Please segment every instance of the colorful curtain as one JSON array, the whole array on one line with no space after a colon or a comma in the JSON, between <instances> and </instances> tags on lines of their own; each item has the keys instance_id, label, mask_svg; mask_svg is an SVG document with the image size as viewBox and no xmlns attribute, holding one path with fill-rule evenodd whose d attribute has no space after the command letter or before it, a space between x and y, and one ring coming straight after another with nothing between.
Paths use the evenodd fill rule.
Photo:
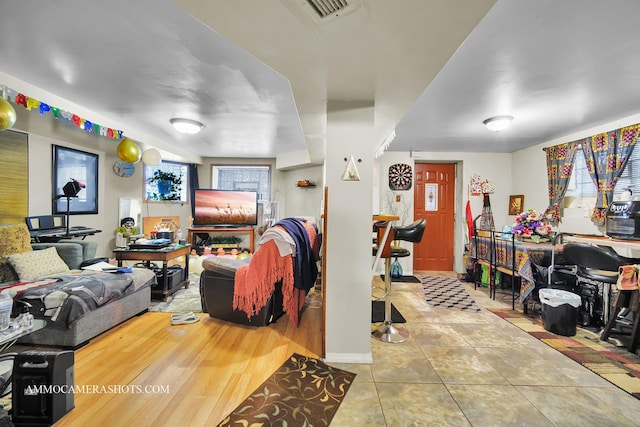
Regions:
<instances>
[{"instance_id":1,"label":"colorful curtain","mask_svg":"<svg viewBox=\"0 0 640 427\"><path fill-rule=\"evenodd\" d=\"M582 146L588 171L596 186L597 192L597 198L595 207L591 217L592 222L597 225L604 225L609 204L613 199L614 188L627 163L640 134L640 125L633 125L612 131L595 135L584 140Z\"/></svg>"},{"instance_id":2,"label":"colorful curtain","mask_svg":"<svg viewBox=\"0 0 640 427\"><path fill-rule=\"evenodd\" d=\"M572 142L544 148L546 155L548 182L549 205L544 214L548 217L551 224L556 225L559 223L561 215L561 203L566 191L573 170L574 156L579 143Z\"/></svg>"}]
</instances>

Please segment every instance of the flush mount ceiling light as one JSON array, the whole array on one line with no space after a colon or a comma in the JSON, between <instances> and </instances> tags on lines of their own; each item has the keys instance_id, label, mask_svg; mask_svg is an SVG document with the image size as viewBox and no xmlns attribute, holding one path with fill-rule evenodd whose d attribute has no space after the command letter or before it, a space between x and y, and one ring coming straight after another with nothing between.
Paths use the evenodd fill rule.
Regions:
<instances>
[{"instance_id":1,"label":"flush mount ceiling light","mask_svg":"<svg viewBox=\"0 0 640 427\"><path fill-rule=\"evenodd\" d=\"M204 124L194 120L182 118L174 118L169 120L170 122L176 130L182 133L191 134L195 134L199 132L203 127L204 129Z\"/></svg>"},{"instance_id":2,"label":"flush mount ceiling light","mask_svg":"<svg viewBox=\"0 0 640 427\"><path fill-rule=\"evenodd\" d=\"M503 130L508 127L512 120L514 116L504 115L502 116L497 116L489 118L483 121L484 125L491 131L499 131Z\"/></svg>"}]
</instances>

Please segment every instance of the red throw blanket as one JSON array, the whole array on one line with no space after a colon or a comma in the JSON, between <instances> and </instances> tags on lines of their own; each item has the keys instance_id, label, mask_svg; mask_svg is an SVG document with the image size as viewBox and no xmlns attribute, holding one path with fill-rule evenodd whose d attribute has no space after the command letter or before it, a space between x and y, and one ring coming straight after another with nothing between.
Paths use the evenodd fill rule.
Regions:
<instances>
[{"instance_id":1,"label":"red throw blanket","mask_svg":"<svg viewBox=\"0 0 640 427\"><path fill-rule=\"evenodd\" d=\"M291 320L298 325L298 310L291 306L293 300L294 286L292 255L281 257L275 242L271 240L262 245L253 255L249 263L238 268L235 273L234 298L234 309L243 310L249 318L258 313L266 304L273 292L275 283L282 279L283 307Z\"/></svg>"},{"instance_id":2,"label":"red throw blanket","mask_svg":"<svg viewBox=\"0 0 640 427\"><path fill-rule=\"evenodd\" d=\"M299 314L306 297L304 290L294 288L293 255L280 256L276 243L271 239L259 246L258 250L253 254L249 263L241 266L236 270L234 282L234 308L245 312L249 318L257 314L267 303L273 292L278 281L282 279L283 308L294 325L299 326ZM316 255L318 252L318 243L315 229L312 224L304 223L305 228L309 237L311 247Z\"/></svg>"}]
</instances>

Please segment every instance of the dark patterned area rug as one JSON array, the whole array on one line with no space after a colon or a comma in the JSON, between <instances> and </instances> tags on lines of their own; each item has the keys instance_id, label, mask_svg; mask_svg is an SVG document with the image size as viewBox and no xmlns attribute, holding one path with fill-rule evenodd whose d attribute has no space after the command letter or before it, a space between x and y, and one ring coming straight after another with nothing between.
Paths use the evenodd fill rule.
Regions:
<instances>
[{"instance_id":1,"label":"dark patterned area rug","mask_svg":"<svg viewBox=\"0 0 640 427\"><path fill-rule=\"evenodd\" d=\"M640 357L619 347L600 341L598 335L586 329L578 328L575 337L569 337L557 335L544 329L542 321L539 316L527 316L516 310L498 309L488 309L495 314L509 322L595 373L640 400Z\"/></svg>"},{"instance_id":2,"label":"dark patterned area rug","mask_svg":"<svg viewBox=\"0 0 640 427\"><path fill-rule=\"evenodd\" d=\"M326 365L320 360L293 353L287 361L230 414L218 426L328 426L351 385L356 374Z\"/></svg>"},{"instance_id":3,"label":"dark patterned area rug","mask_svg":"<svg viewBox=\"0 0 640 427\"><path fill-rule=\"evenodd\" d=\"M436 276L422 276L422 280L423 288L427 302L433 306L463 310L473 312L478 312L482 310L478 307L473 298L469 295L464 287L463 283L459 279Z\"/></svg>"}]
</instances>

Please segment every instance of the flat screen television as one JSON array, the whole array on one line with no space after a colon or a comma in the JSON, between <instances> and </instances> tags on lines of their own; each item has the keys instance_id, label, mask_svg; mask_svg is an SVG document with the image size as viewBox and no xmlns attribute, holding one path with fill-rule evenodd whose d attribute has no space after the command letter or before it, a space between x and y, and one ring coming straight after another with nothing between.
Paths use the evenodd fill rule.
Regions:
<instances>
[{"instance_id":1,"label":"flat screen television","mask_svg":"<svg viewBox=\"0 0 640 427\"><path fill-rule=\"evenodd\" d=\"M252 226L258 224L258 192L252 191L222 190L212 189L196 189L192 205L193 215L193 226L212 227Z\"/></svg>"}]
</instances>

